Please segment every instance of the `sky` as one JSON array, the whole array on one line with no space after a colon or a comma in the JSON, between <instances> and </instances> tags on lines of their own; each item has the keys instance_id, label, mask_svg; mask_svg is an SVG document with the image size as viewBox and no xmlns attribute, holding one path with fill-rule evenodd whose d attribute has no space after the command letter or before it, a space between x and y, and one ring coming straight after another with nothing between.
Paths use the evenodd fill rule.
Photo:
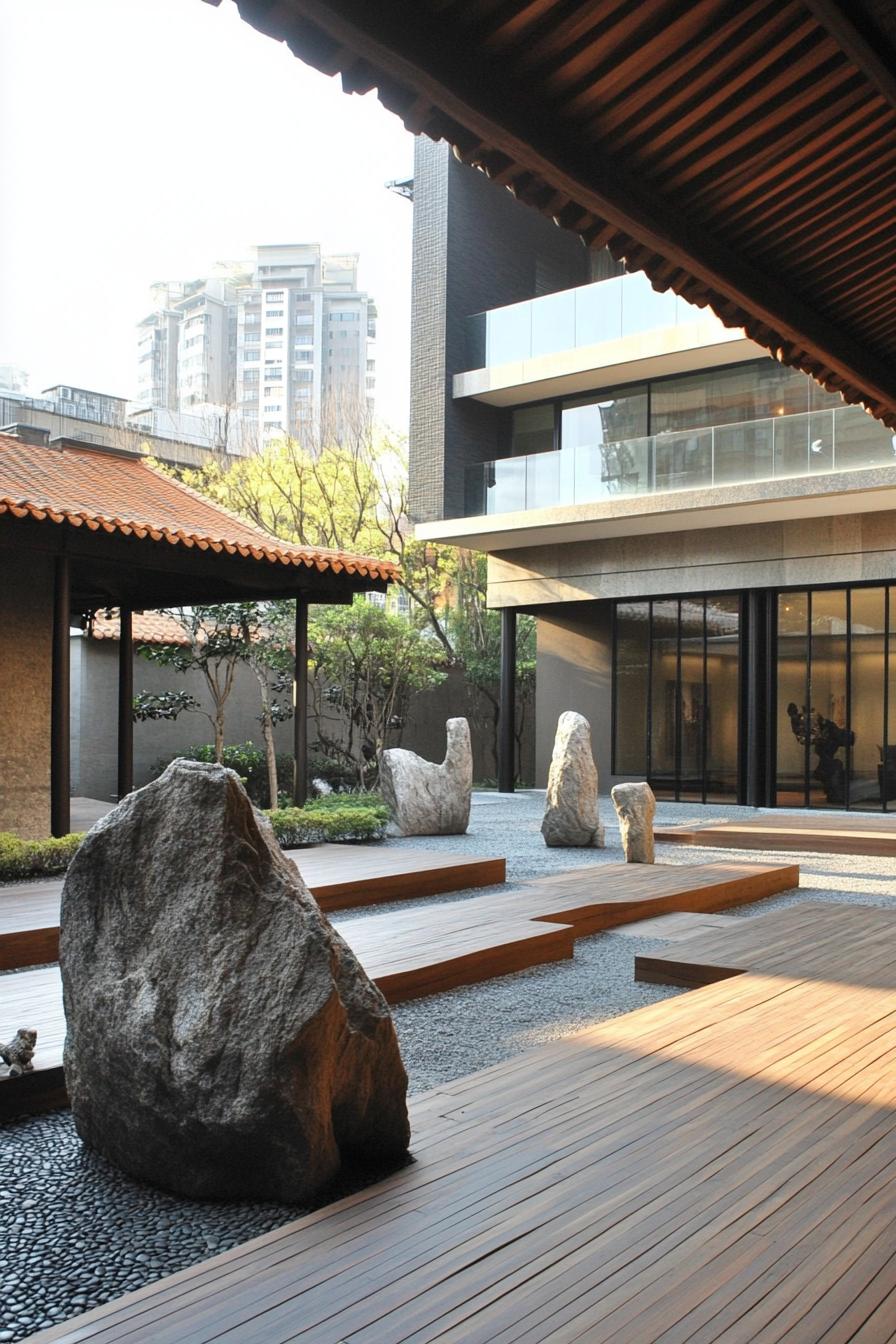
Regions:
<instances>
[{"instance_id":1,"label":"sky","mask_svg":"<svg viewBox=\"0 0 896 1344\"><path fill-rule=\"evenodd\" d=\"M0 161L4 208L0 213L0 362L18 365L30 373L29 392L61 382L130 397L136 386L136 322L150 310L148 288L153 281L205 276L216 261L246 258L256 242L320 242L326 252L360 252L360 282L378 302L376 415L394 428L406 431L408 414L411 226L412 206L383 185L413 174L413 138L375 98L343 95L339 80L326 78L241 20L232 0L217 6L188 0L0 0Z\"/></svg>"}]
</instances>

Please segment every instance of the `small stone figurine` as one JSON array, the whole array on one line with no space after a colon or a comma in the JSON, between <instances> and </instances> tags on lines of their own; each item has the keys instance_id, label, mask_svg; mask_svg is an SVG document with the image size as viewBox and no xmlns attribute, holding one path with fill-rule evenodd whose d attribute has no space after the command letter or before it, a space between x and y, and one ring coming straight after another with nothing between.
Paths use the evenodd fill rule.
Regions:
<instances>
[{"instance_id":1,"label":"small stone figurine","mask_svg":"<svg viewBox=\"0 0 896 1344\"><path fill-rule=\"evenodd\" d=\"M32 1028L20 1028L10 1043L6 1044L0 1043L0 1058L9 1068L9 1077L17 1077L25 1072L33 1070L32 1058L35 1052L37 1036L37 1030Z\"/></svg>"}]
</instances>

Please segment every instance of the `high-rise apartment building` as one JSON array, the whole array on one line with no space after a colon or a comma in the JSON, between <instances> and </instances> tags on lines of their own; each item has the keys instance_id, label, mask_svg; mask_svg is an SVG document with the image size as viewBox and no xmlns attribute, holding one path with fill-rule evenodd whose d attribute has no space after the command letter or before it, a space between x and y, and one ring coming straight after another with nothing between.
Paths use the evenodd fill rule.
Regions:
<instances>
[{"instance_id":1,"label":"high-rise apartment building","mask_svg":"<svg viewBox=\"0 0 896 1344\"><path fill-rule=\"evenodd\" d=\"M318 442L322 436L340 436L372 410L375 387L375 305L357 285L357 254L323 256L319 244L259 245L253 262L220 266L210 279L155 285L152 311L138 326L139 394L148 406L194 415L219 414L222 407L230 408L241 442L259 444L286 434Z\"/></svg>"}]
</instances>

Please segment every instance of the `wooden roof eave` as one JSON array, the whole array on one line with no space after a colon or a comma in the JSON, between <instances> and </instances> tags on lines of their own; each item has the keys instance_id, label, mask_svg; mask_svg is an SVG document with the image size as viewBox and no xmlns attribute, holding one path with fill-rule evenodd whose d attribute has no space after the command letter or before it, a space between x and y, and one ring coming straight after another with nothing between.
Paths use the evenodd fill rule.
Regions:
<instances>
[{"instance_id":1,"label":"wooden roof eave","mask_svg":"<svg viewBox=\"0 0 896 1344\"><path fill-rule=\"evenodd\" d=\"M709 305L727 325L740 327L783 362L798 367L896 428L896 369L825 314L668 205L648 198L625 164L606 152L589 151L583 162L548 105L540 103L537 113L501 80L492 60L487 80L474 52L460 46L455 32L429 9L422 24L409 23L407 7L396 0L263 0L236 0L242 17L267 35L285 41L296 55L330 75L341 72L346 90L364 92L375 86L384 105L407 121L410 129L452 142L459 156L511 188L522 199L581 234L591 246L604 246L645 272L657 289L672 288L689 301ZM820 0L811 0L813 11L832 8ZM883 87L889 90L884 66Z\"/></svg>"}]
</instances>

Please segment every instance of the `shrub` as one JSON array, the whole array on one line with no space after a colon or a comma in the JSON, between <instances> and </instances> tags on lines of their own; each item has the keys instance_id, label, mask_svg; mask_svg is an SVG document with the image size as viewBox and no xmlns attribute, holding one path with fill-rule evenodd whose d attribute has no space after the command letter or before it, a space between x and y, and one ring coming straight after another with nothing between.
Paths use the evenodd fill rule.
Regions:
<instances>
[{"instance_id":1,"label":"shrub","mask_svg":"<svg viewBox=\"0 0 896 1344\"><path fill-rule=\"evenodd\" d=\"M7 881L36 876L47 876L63 873L74 855L83 838L83 834L77 833L58 838L50 838L34 841L24 840L10 833L0 833L0 881Z\"/></svg>"},{"instance_id":2,"label":"shrub","mask_svg":"<svg viewBox=\"0 0 896 1344\"><path fill-rule=\"evenodd\" d=\"M284 848L323 842L369 841L383 839L389 811L381 804L350 805L343 794L336 799L317 800L303 808L284 808L268 813L278 843Z\"/></svg>"}]
</instances>

